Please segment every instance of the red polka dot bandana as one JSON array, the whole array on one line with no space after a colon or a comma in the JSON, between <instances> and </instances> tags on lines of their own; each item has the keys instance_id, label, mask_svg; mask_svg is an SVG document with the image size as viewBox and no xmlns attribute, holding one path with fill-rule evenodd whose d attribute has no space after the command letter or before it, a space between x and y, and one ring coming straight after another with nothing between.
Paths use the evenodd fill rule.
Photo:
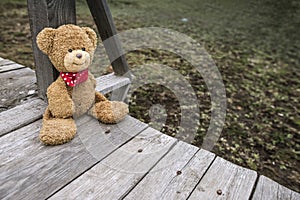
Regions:
<instances>
[{"instance_id":1,"label":"red polka dot bandana","mask_svg":"<svg viewBox=\"0 0 300 200\"><path fill-rule=\"evenodd\" d=\"M64 80L67 85L73 87L81 83L85 82L88 78L88 69L78 72L60 72L60 75L63 80Z\"/></svg>"}]
</instances>

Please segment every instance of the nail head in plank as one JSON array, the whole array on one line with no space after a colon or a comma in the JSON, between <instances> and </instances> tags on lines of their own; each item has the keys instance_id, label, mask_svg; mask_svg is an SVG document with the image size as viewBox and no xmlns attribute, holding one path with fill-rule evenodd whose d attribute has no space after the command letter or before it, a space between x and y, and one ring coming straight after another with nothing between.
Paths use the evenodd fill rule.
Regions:
<instances>
[{"instance_id":1,"label":"nail head in plank","mask_svg":"<svg viewBox=\"0 0 300 200\"><path fill-rule=\"evenodd\" d=\"M101 160L103 158L111 152L116 149L122 144L130 139L143 130L147 128L148 125L141 122L127 115L126 118L115 125L104 124L100 123L96 120L91 120L88 126L79 126L77 133L85 147L97 160ZM109 129L110 133L108 134L104 133Z\"/></svg>"},{"instance_id":2,"label":"nail head in plank","mask_svg":"<svg viewBox=\"0 0 300 200\"><path fill-rule=\"evenodd\" d=\"M200 150L196 147L186 143L182 142L178 142L175 146L145 177L124 199L148 199L146 200L154 199L152 200L161 199L186 199L196 185L199 181L214 158L214 154L204 150Z\"/></svg>"},{"instance_id":3,"label":"nail head in plank","mask_svg":"<svg viewBox=\"0 0 300 200\"><path fill-rule=\"evenodd\" d=\"M161 157L165 155L174 144L176 140L175 139L162 134L148 127L146 130L118 149L106 158L84 174L75 180L49 199L116 199L120 198L134 187L139 181L157 162ZM139 153L137 149L143 149L143 152Z\"/></svg>"},{"instance_id":4,"label":"nail head in plank","mask_svg":"<svg viewBox=\"0 0 300 200\"><path fill-rule=\"evenodd\" d=\"M41 120L33 123L4 136L0 138L0 158L1 162L0 169L0 177L1 181L0 190L0 199L8 198L17 199L43 199L47 198L53 193L64 186L92 166L98 161L87 149L78 135L80 134L87 135L84 133L80 133L70 142L66 144L57 146L45 146L41 144L38 138L38 134L41 126ZM94 119L88 116L84 116L78 120L78 130L83 131L90 131L87 127L93 127L96 132L100 127L99 123ZM141 131L145 128L145 124L141 125L134 125L134 123L138 124L142 123L129 116L124 122L124 127L127 123L127 132ZM130 136L127 137L121 136L125 139L113 139L121 143L113 146L116 147L109 152L104 149L98 149L103 153L102 157L104 157L119 146L126 142ZM118 136L124 134L117 125L109 125L112 135ZM103 142L96 137L94 145L102 146ZM95 124L99 124L98 129L96 129ZM140 129L135 128L140 126ZM107 146L103 146L105 149Z\"/></svg>"},{"instance_id":5,"label":"nail head in plank","mask_svg":"<svg viewBox=\"0 0 300 200\"><path fill-rule=\"evenodd\" d=\"M252 190L254 186L257 175L255 171L250 170L236 165L219 157L217 157L200 182L195 189L191 195L189 199L198 199L200 198L205 200L208 199L228 199L232 200L249 199Z\"/></svg>"}]
</instances>

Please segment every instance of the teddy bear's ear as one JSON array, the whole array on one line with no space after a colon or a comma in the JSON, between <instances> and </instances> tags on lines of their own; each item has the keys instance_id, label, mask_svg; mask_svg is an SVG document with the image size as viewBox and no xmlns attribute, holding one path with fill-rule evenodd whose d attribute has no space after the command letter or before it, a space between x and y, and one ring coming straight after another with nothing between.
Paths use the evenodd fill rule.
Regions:
<instances>
[{"instance_id":1,"label":"teddy bear's ear","mask_svg":"<svg viewBox=\"0 0 300 200\"><path fill-rule=\"evenodd\" d=\"M94 30L88 27L82 27L83 30L87 33L89 38L93 43L94 48L98 47L97 46L97 36Z\"/></svg>"},{"instance_id":2,"label":"teddy bear's ear","mask_svg":"<svg viewBox=\"0 0 300 200\"><path fill-rule=\"evenodd\" d=\"M41 51L45 53L45 54L49 54L51 51L53 44L53 40L55 35L56 29L50 28L44 28L37 36L36 42L37 40L37 45Z\"/></svg>"}]
</instances>

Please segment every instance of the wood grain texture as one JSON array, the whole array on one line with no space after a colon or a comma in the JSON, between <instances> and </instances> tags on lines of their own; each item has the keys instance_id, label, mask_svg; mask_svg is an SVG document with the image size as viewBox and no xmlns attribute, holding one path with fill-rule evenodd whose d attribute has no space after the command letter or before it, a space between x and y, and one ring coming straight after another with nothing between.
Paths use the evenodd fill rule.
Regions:
<instances>
[{"instance_id":1,"label":"wood grain texture","mask_svg":"<svg viewBox=\"0 0 300 200\"><path fill-rule=\"evenodd\" d=\"M300 198L300 194L289 189L268 178L264 176L260 176L252 199L255 200L263 200L267 199L278 200L299 200Z\"/></svg>"},{"instance_id":2,"label":"wood grain texture","mask_svg":"<svg viewBox=\"0 0 300 200\"><path fill-rule=\"evenodd\" d=\"M3 73L0 73L0 78L1 82L0 87L0 106L1 110L4 110L9 108L13 105L17 105L21 103L24 99L28 99L37 96L35 92L37 90L36 79L35 74L34 76L34 71L28 68L24 68L22 69L16 70Z\"/></svg>"},{"instance_id":3,"label":"wood grain texture","mask_svg":"<svg viewBox=\"0 0 300 200\"><path fill-rule=\"evenodd\" d=\"M47 0L47 6L48 14L49 26L55 28L56 28L61 25L66 24L76 24L76 17L75 0Z\"/></svg>"},{"instance_id":4,"label":"wood grain texture","mask_svg":"<svg viewBox=\"0 0 300 200\"><path fill-rule=\"evenodd\" d=\"M147 125L131 117L127 116L124 120L115 125L98 124L100 123L96 120L91 120L88 126L83 126L79 127L77 132L79 137L87 150L98 160L102 159L111 152L116 149L122 144L132 138L143 130L147 128Z\"/></svg>"},{"instance_id":5,"label":"wood grain texture","mask_svg":"<svg viewBox=\"0 0 300 200\"><path fill-rule=\"evenodd\" d=\"M189 199L193 199L198 200L199 198L204 200L217 199L223 199L238 200L249 199L252 190L254 186L257 175L255 171L250 170L236 165L219 157L217 157L200 182L195 189L191 195Z\"/></svg>"},{"instance_id":6,"label":"wood grain texture","mask_svg":"<svg viewBox=\"0 0 300 200\"><path fill-rule=\"evenodd\" d=\"M15 131L0 138L0 199L45 199L78 176L99 161L89 150L85 145L89 144L87 141L93 141L92 145L98 146L97 156L103 158L116 149L125 142L133 135L135 135L146 127L146 125L130 117L117 125L100 125L98 121L88 116L85 116L77 120L78 134L72 141L66 144L57 146L45 146L41 144L38 138L38 133L41 127L41 120L35 122L29 125ZM108 144L103 146L105 137L103 130L110 127L114 144L108 150ZM87 136L93 134L86 142L81 140L83 136ZM106 143L109 143L110 139L106 139ZM126 134L131 132L131 135Z\"/></svg>"},{"instance_id":7,"label":"wood grain texture","mask_svg":"<svg viewBox=\"0 0 300 200\"><path fill-rule=\"evenodd\" d=\"M116 76L113 72L112 74L110 74L98 77L97 79L96 77L97 83L96 90L99 91L100 91L104 94L105 94L112 91L122 87L125 86L129 85L131 83L129 79L130 78L120 76Z\"/></svg>"},{"instance_id":8,"label":"wood grain texture","mask_svg":"<svg viewBox=\"0 0 300 200\"><path fill-rule=\"evenodd\" d=\"M96 25L97 25L98 31L102 40L103 41L107 41L103 43L111 63L115 73L118 75L123 75L128 72L129 68L126 60L119 40L116 36L112 38L112 36L116 35L117 33L110 10L107 4L106 0L87 0L87 2ZM111 38L108 40L106 39Z\"/></svg>"},{"instance_id":9,"label":"wood grain texture","mask_svg":"<svg viewBox=\"0 0 300 200\"><path fill-rule=\"evenodd\" d=\"M10 60L1 58L0 61L0 66L8 65L13 64L14 64L14 62Z\"/></svg>"},{"instance_id":10,"label":"wood grain texture","mask_svg":"<svg viewBox=\"0 0 300 200\"><path fill-rule=\"evenodd\" d=\"M14 64L14 62L7 59L5 59L1 58L0 61L0 66L11 64Z\"/></svg>"},{"instance_id":11,"label":"wood grain texture","mask_svg":"<svg viewBox=\"0 0 300 200\"><path fill-rule=\"evenodd\" d=\"M7 64L0 66L0 73L7 72L9 71L21 69L26 67L25 66L15 63L11 62L10 64L8 59L7 61Z\"/></svg>"},{"instance_id":12,"label":"wood grain texture","mask_svg":"<svg viewBox=\"0 0 300 200\"><path fill-rule=\"evenodd\" d=\"M176 140L154 130L155 129L148 128L132 140L127 143L81 176L50 198L51 199L117 199L121 198L137 184L141 179L158 161L163 155L167 153L174 144ZM142 148L142 152L138 151Z\"/></svg>"},{"instance_id":13,"label":"wood grain texture","mask_svg":"<svg viewBox=\"0 0 300 200\"><path fill-rule=\"evenodd\" d=\"M8 73L0 74L1 79L3 82L3 86L0 85L0 92L1 106L6 106L3 112L0 113L0 136L1 136L39 119L42 115L47 105L41 100L36 99L28 101L14 108L6 110L13 102L20 101L27 96L29 89L36 89L35 84L31 85L35 80L33 71L28 69L20 70ZM97 78L97 89L104 94L110 92L115 89L123 86L130 83L129 79L115 76L112 74ZM18 87L17 89L14 87Z\"/></svg>"},{"instance_id":14,"label":"wood grain texture","mask_svg":"<svg viewBox=\"0 0 300 200\"><path fill-rule=\"evenodd\" d=\"M39 95L42 99L46 99L46 92L49 85L57 78L59 74L53 66L47 56L42 53L38 48L36 42L36 36L43 28L48 27L52 27L56 28L63 24L76 23L75 4L75 0L28 0L28 12L31 30L33 49L37 80L39 91Z\"/></svg>"},{"instance_id":15,"label":"wood grain texture","mask_svg":"<svg viewBox=\"0 0 300 200\"><path fill-rule=\"evenodd\" d=\"M15 107L9 110L1 112L0 115L0 136L1 136L21 127L30 123L42 117L42 115L46 107L46 103L40 99L36 99L31 101L30 101Z\"/></svg>"},{"instance_id":16,"label":"wood grain texture","mask_svg":"<svg viewBox=\"0 0 300 200\"><path fill-rule=\"evenodd\" d=\"M189 144L183 142L179 142L146 176L124 199L133 199L131 200L140 199L150 200L163 199L169 200L172 199L187 199L187 198L199 181L214 158L214 154L204 150L200 150L196 147Z\"/></svg>"},{"instance_id":17,"label":"wood grain texture","mask_svg":"<svg viewBox=\"0 0 300 200\"><path fill-rule=\"evenodd\" d=\"M46 99L46 92L48 87L55 79L55 70L47 56L38 49L36 42L36 37L39 32L45 27L49 27L47 2L45 0L27 0L28 4L28 12L31 31L32 43L36 74L39 93L39 95L42 99Z\"/></svg>"}]
</instances>

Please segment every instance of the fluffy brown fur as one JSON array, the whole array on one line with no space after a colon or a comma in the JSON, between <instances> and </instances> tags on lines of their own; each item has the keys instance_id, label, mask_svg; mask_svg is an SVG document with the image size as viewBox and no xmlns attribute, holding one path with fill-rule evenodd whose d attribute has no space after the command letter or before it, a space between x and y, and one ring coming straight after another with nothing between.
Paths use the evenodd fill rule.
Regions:
<instances>
[{"instance_id":1,"label":"fluffy brown fur","mask_svg":"<svg viewBox=\"0 0 300 200\"><path fill-rule=\"evenodd\" d=\"M56 145L65 143L71 140L76 135L76 125L74 121L74 117L78 117L86 113L91 115L102 122L107 123L115 123L123 119L128 112L128 106L122 102L109 101L100 93L95 91L96 81L91 73L89 73L88 79L82 83L73 87L68 86L60 76L48 87L47 94L49 104L43 116L43 126L40 132L40 140L47 145ZM40 50L47 54L55 68L61 72L77 72L88 68L92 60L97 43L96 33L92 29L85 27L81 27L74 25L63 25L56 29L48 28L43 29L37 36L37 43ZM79 59L77 54L81 54Z\"/></svg>"}]
</instances>

